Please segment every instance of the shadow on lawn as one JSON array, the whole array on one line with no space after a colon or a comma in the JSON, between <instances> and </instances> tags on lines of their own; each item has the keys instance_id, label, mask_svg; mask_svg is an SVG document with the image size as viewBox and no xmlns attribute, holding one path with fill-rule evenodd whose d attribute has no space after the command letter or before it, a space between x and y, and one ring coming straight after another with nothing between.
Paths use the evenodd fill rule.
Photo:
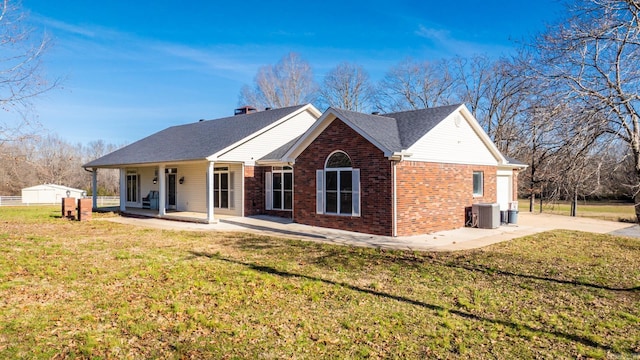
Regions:
<instances>
[{"instance_id":1,"label":"shadow on lawn","mask_svg":"<svg viewBox=\"0 0 640 360\"><path fill-rule=\"evenodd\" d=\"M463 269L476 272L480 272L488 274L494 274L517 277L536 280L546 281L561 284L574 285L612 291L625 292L631 292L640 291L640 286L628 288L619 288L595 284L574 280L565 280L539 276L536 275L522 274L497 269L482 265L463 264L452 262L441 262L440 265L450 267Z\"/></svg>"},{"instance_id":2,"label":"shadow on lawn","mask_svg":"<svg viewBox=\"0 0 640 360\"><path fill-rule=\"evenodd\" d=\"M272 267L259 265L240 261L224 257L217 254L191 251L194 256L203 257L245 266L253 270L283 277L290 278L301 278L336 286L340 286L348 289L380 297L387 298L436 311L444 311L467 319L499 324L516 330L523 329L536 333L544 333L576 342L592 347L599 348L608 351L612 351L611 347L583 337L558 331L539 329L523 324L519 324L504 320L488 318L473 314L465 311L454 309L448 309L439 305L431 304L401 296L360 287L346 283L334 281L306 275L293 273L282 271ZM628 349L625 351L634 354L634 349Z\"/></svg>"},{"instance_id":3,"label":"shadow on lawn","mask_svg":"<svg viewBox=\"0 0 640 360\"><path fill-rule=\"evenodd\" d=\"M414 268L420 268L427 264L463 269L469 271L483 273L489 275L496 275L536 280L566 285L579 286L610 291L623 292L640 292L640 286L630 287L616 287L575 280L568 280L503 270L486 265L469 263L470 259L465 257L451 257L444 253L434 253L424 252L418 254L400 250L381 250L372 253L369 248L351 247L346 247L336 250L324 244L290 241L287 245L289 249L293 247L308 254L309 249L314 248L318 250L318 255L313 262L316 265L332 269L339 268L358 270L373 263L378 265L385 264L398 264ZM275 239L269 236L262 236L258 238L250 236L240 242L234 241L227 244L245 250L251 250L280 251L283 246L281 239Z\"/></svg>"}]
</instances>

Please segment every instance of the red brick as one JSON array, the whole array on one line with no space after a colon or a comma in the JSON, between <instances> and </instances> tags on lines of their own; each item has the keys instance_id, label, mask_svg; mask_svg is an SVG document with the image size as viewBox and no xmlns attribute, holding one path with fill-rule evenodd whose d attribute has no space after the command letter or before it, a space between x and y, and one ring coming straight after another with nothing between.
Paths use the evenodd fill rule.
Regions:
<instances>
[{"instance_id":1,"label":"red brick","mask_svg":"<svg viewBox=\"0 0 640 360\"><path fill-rule=\"evenodd\" d=\"M294 168L294 221L309 225L382 235L392 235L392 190L391 163L380 150L341 121L337 119L305 149L296 160ZM353 167L360 169L361 191L361 217L320 214L316 214L316 170L324 169L325 161L330 154L338 150L343 151L351 158Z\"/></svg>"},{"instance_id":2,"label":"red brick","mask_svg":"<svg viewBox=\"0 0 640 360\"><path fill-rule=\"evenodd\" d=\"M396 169L396 177L398 194L397 199L397 236L415 235L464 227L465 213L465 208L474 203L485 202L495 202L497 198L497 166L483 166L455 164L404 161L398 163ZM484 189L482 197L473 197L473 171L484 171L483 179Z\"/></svg>"}]
</instances>

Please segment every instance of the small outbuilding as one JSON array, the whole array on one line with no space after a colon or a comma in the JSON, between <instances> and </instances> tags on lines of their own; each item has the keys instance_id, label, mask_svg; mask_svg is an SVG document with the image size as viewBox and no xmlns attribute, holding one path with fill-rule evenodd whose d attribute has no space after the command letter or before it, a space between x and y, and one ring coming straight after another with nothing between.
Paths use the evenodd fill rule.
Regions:
<instances>
[{"instance_id":1,"label":"small outbuilding","mask_svg":"<svg viewBox=\"0 0 640 360\"><path fill-rule=\"evenodd\" d=\"M51 184L43 184L22 189L22 204L56 204L60 203L62 198L68 197L81 198L85 192L84 190L72 188L66 186ZM70 195L66 195L68 191Z\"/></svg>"}]
</instances>

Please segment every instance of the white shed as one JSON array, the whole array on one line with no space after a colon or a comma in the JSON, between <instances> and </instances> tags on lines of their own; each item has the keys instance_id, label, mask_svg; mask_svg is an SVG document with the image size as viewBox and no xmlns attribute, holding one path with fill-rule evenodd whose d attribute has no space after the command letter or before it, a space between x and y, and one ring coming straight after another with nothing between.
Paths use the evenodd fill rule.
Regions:
<instances>
[{"instance_id":1,"label":"white shed","mask_svg":"<svg viewBox=\"0 0 640 360\"><path fill-rule=\"evenodd\" d=\"M70 194L70 197L79 198L83 196L84 190L72 188L60 185L50 184L45 184L41 185L38 185L22 189L22 203L27 204L56 204L61 202L61 199L67 197L67 190Z\"/></svg>"}]
</instances>

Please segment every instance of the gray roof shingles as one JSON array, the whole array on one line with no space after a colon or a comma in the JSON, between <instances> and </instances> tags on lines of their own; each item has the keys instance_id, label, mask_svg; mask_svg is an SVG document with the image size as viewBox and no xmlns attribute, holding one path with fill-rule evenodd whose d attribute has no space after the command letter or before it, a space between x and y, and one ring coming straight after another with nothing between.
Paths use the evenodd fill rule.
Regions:
<instances>
[{"instance_id":1,"label":"gray roof shingles","mask_svg":"<svg viewBox=\"0 0 640 360\"><path fill-rule=\"evenodd\" d=\"M156 133L88 163L82 166L86 168L95 167L165 162L196 160L204 160L209 156L257 132L305 106L305 105L294 106L206 121L174 126Z\"/></svg>"},{"instance_id":2,"label":"gray roof shingles","mask_svg":"<svg viewBox=\"0 0 640 360\"><path fill-rule=\"evenodd\" d=\"M286 143L280 147L276 149L270 153L262 157L260 160L271 160L280 161L280 160L293 146L299 140L302 135L299 136Z\"/></svg>"},{"instance_id":3,"label":"gray roof shingles","mask_svg":"<svg viewBox=\"0 0 640 360\"><path fill-rule=\"evenodd\" d=\"M399 152L407 149L458 108L461 104L452 105L423 109L377 115L367 114L332 108L338 117L349 122L373 139L388 150L395 152Z\"/></svg>"}]
</instances>

